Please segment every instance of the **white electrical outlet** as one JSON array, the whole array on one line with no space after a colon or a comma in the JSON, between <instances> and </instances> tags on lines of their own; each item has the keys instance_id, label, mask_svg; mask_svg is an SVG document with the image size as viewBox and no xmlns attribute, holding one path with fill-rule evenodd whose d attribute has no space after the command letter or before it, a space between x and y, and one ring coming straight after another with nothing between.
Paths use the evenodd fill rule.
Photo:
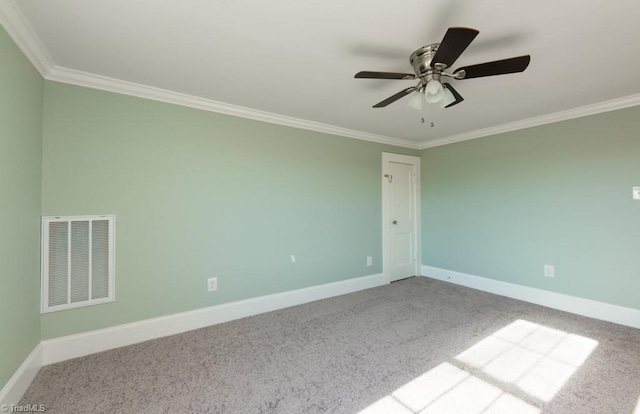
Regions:
<instances>
[{"instance_id":1,"label":"white electrical outlet","mask_svg":"<svg viewBox=\"0 0 640 414\"><path fill-rule=\"evenodd\" d=\"M633 199L636 200L640 200L640 187L633 187Z\"/></svg>"},{"instance_id":2,"label":"white electrical outlet","mask_svg":"<svg viewBox=\"0 0 640 414\"><path fill-rule=\"evenodd\" d=\"M207 281L207 286L208 292L217 291L218 288L217 277L213 277L215 278L209 278Z\"/></svg>"},{"instance_id":3,"label":"white electrical outlet","mask_svg":"<svg viewBox=\"0 0 640 414\"><path fill-rule=\"evenodd\" d=\"M555 276L555 267L552 265L544 265L544 275L545 277L554 278Z\"/></svg>"},{"instance_id":4,"label":"white electrical outlet","mask_svg":"<svg viewBox=\"0 0 640 414\"><path fill-rule=\"evenodd\" d=\"M366 262L367 266L371 266L373 265L372 256L369 256L366 258Z\"/></svg>"}]
</instances>

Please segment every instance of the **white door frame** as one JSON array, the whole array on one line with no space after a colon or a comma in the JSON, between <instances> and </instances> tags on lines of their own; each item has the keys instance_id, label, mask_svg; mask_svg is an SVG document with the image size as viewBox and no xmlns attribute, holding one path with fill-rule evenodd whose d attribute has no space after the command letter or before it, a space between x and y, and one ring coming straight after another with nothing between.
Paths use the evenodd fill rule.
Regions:
<instances>
[{"instance_id":1,"label":"white door frame","mask_svg":"<svg viewBox=\"0 0 640 414\"><path fill-rule=\"evenodd\" d=\"M414 220L415 253L416 261L415 276L420 275L421 265L421 193L420 178L421 172L420 163L421 159L418 157L382 152L382 207L383 265L383 271L385 283L391 283L391 235L390 228L391 222L389 181L385 174L389 174L388 167L389 162L395 162L409 164L414 164L416 173L413 187L415 204L414 209L416 216Z\"/></svg>"}]
</instances>

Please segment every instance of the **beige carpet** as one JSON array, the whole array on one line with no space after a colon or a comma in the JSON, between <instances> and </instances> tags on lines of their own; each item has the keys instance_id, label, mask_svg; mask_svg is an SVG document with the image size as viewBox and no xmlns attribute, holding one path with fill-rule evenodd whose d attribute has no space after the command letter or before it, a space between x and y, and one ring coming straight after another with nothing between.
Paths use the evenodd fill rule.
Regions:
<instances>
[{"instance_id":1,"label":"beige carpet","mask_svg":"<svg viewBox=\"0 0 640 414\"><path fill-rule=\"evenodd\" d=\"M640 330L620 326L424 278L412 278L397 283L142 343L43 367L20 404L44 404L48 413L287 413L385 413L517 413L634 414L640 395Z\"/></svg>"}]
</instances>

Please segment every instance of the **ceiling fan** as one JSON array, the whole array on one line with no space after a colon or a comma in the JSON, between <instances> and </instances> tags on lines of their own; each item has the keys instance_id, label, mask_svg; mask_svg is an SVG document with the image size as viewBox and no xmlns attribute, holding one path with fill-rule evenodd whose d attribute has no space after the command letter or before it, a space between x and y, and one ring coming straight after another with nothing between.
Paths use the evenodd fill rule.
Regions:
<instances>
[{"instance_id":1,"label":"ceiling fan","mask_svg":"<svg viewBox=\"0 0 640 414\"><path fill-rule=\"evenodd\" d=\"M521 72L527 68L530 62L530 55L526 55L468 66L461 67L453 71L447 71L476 37L480 31L472 28L458 27L450 27L441 42L427 45L416 50L410 56L410 62L415 73L405 73L362 71L357 73L354 78L405 80L419 80L417 85L403 90L376 104L374 108L385 107L405 96L414 93L408 105L420 110L425 103L437 103L442 108L449 108L463 101L463 97L458 93L450 83L441 82L442 78L449 78L459 80Z\"/></svg>"}]
</instances>

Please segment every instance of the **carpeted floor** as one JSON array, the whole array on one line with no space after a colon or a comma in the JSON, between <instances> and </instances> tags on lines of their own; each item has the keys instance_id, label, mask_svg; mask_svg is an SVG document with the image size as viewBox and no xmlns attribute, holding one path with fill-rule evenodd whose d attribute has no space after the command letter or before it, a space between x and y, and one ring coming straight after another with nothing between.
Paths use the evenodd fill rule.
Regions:
<instances>
[{"instance_id":1,"label":"carpeted floor","mask_svg":"<svg viewBox=\"0 0 640 414\"><path fill-rule=\"evenodd\" d=\"M591 319L420 277L339 297L332 298L96 354L44 367L23 398L20 404L44 404L48 413L288 413L458 413L580 413L633 414L640 399L640 330Z\"/></svg>"}]
</instances>

